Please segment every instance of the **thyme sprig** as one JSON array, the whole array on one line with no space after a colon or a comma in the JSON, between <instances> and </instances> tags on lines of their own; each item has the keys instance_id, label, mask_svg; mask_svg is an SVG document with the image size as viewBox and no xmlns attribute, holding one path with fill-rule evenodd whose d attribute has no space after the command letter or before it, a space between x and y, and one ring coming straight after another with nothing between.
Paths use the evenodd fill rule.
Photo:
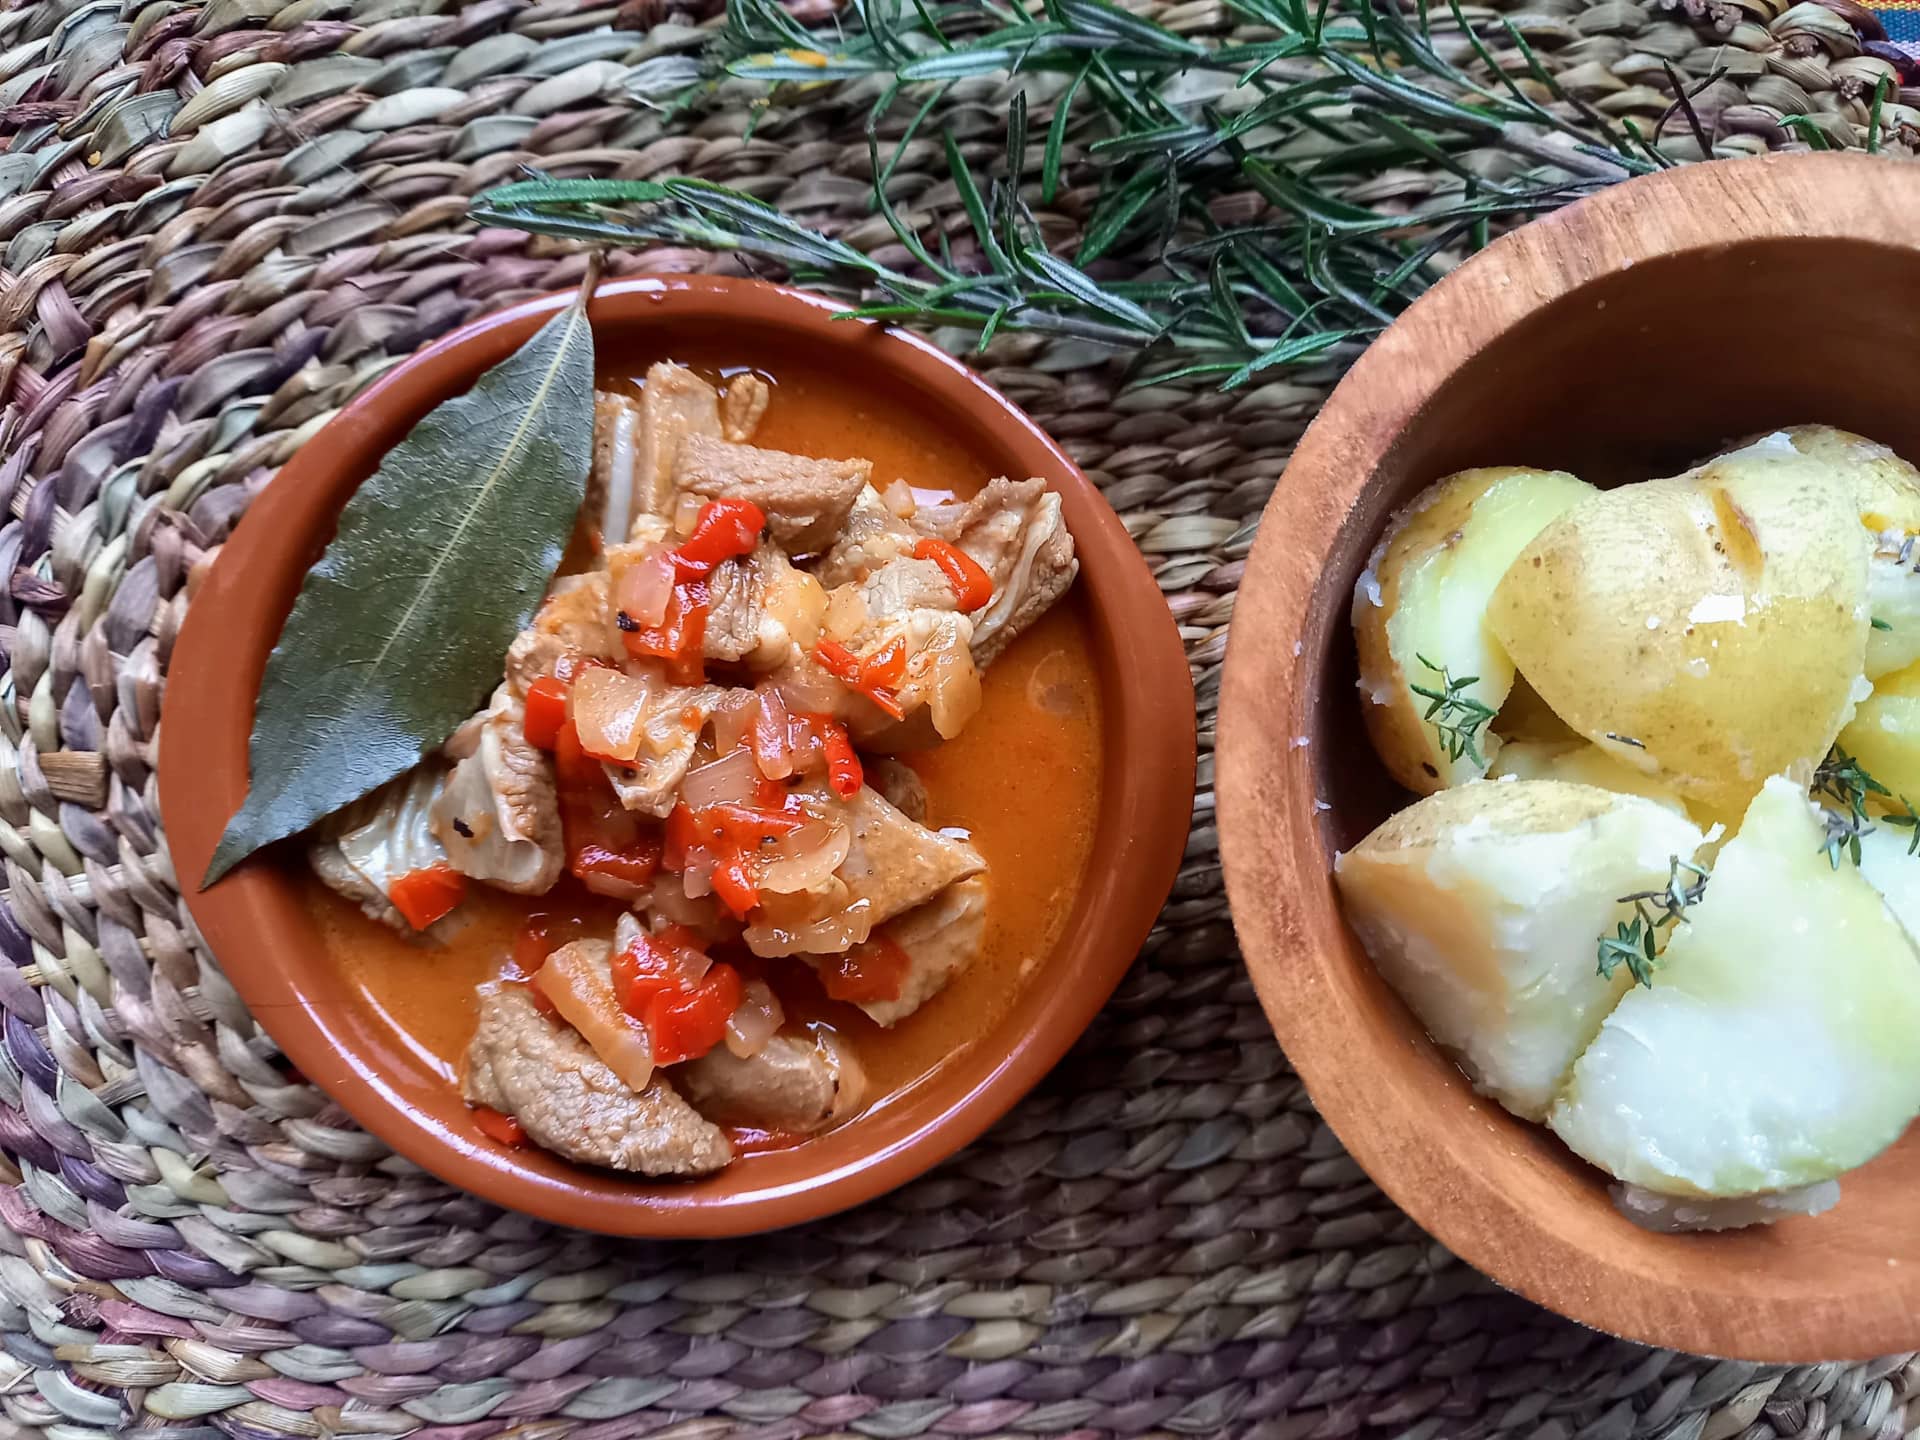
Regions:
<instances>
[{"instance_id":1,"label":"thyme sprig","mask_svg":"<svg viewBox=\"0 0 1920 1440\"><path fill-rule=\"evenodd\" d=\"M1878 796L1883 809L1878 823L1909 830L1908 855L1920 854L1920 817L1904 795L1896 796L1868 772L1856 759L1836 743L1814 772L1810 788L1812 796L1835 802L1823 814L1825 831L1822 847L1834 869L1838 869L1843 854L1857 867L1861 862L1861 838L1876 828L1867 808L1870 800Z\"/></svg>"},{"instance_id":2,"label":"thyme sprig","mask_svg":"<svg viewBox=\"0 0 1920 1440\"><path fill-rule=\"evenodd\" d=\"M1631 920L1618 922L1614 935L1599 938L1596 969L1601 977L1610 979L1622 963L1626 965L1635 983L1651 988L1653 972L1659 967L1658 933L1680 922L1687 909L1701 900L1710 876L1706 869L1671 855L1669 881L1665 887L1618 897L1618 903L1634 905L1635 914Z\"/></svg>"},{"instance_id":3,"label":"thyme sprig","mask_svg":"<svg viewBox=\"0 0 1920 1440\"><path fill-rule=\"evenodd\" d=\"M1410 692L1430 701L1422 716L1432 726L1448 760L1455 763L1464 757L1477 766L1486 764L1478 748L1479 735L1496 714L1495 710L1466 693L1481 678L1476 675L1454 678L1445 666L1435 664L1423 655L1416 655L1417 662L1439 677L1439 688L1409 683Z\"/></svg>"},{"instance_id":4,"label":"thyme sprig","mask_svg":"<svg viewBox=\"0 0 1920 1440\"><path fill-rule=\"evenodd\" d=\"M1359 0L1338 10L1306 0L1229 0L1241 26L1226 37L1187 37L1102 0L1043 0L1033 11L999 0L865 0L821 29L803 26L775 0L736 0L704 63L708 86L725 76L769 86L768 107L783 87L850 81L849 94L874 93L867 120L874 204L907 257L893 265L736 190L697 181L534 180L483 193L472 208L479 221L577 240L622 244L657 242L749 253L783 265L797 278L856 294L854 314L977 330L982 348L1000 329L1027 328L1136 353L1143 379L1208 378L1230 388L1268 370L1344 361L1460 258L1508 226L1618 179L1672 164L1657 142L1562 90L1510 18L1460 4ZM1013 82L1004 160L940 135L959 213L939 217L899 208L923 190L899 169L954 85L994 77ZM1417 164L1442 178L1424 204L1370 200L1366 184L1397 163ZM1085 216L1075 253L1055 253L1033 211L1060 203L1069 184ZM1217 220L1212 202L1250 193L1267 202L1251 225ZM1028 135L1027 91L1054 100L1044 136ZM1100 261L1125 252L1142 279L1103 279Z\"/></svg>"}]
</instances>

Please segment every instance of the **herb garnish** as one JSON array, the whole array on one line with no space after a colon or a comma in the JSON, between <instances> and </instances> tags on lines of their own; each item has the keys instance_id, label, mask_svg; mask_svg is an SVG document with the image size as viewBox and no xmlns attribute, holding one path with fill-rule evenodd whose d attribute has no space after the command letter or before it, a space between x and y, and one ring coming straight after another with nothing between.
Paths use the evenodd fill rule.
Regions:
<instances>
[{"instance_id":1,"label":"herb garnish","mask_svg":"<svg viewBox=\"0 0 1920 1440\"><path fill-rule=\"evenodd\" d=\"M1476 674L1455 679L1444 666L1435 664L1423 655L1416 655L1417 661L1440 678L1440 690L1408 682L1411 692L1430 702L1422 717L1432 725L1449 762L1457 762L1464 757L1477 766L1486 764L1477 747L1477 736L1497 713L1492 708L1466 694L1467 688L1479 682Z\"/></svg>"},{"instance_id":2,"label":"herb garnish","mask_svg":"<svg viewBox=\"0 0 1920 1440\"><path fill-rule=\"evenodd\" d=\"M560 559L582 503L591 456L594 348L584 302L599 273L592 264L581 295L470 388L429 411L386 455L341 511L336 536L305 578L266 666L254 707L248 795L225 829L202 882L209 885L258 848L302 830L409 769L467 718L499 679L503 654L516 633L528 624Z\"/></svg>"},{"instance_id":3,"label":"herb garnish","mask_svg":"<svg viewBox=\"0 0 1920 1440\"><path fill-rule=\"evenodd\" d=\"M1633 920L1618 923L1614 936L1602 936L1598 943L1598 975L1610 979L1622 963L1626 964L1635 983L1651 988L1653 972L1659 965L1657 934L1682 919L1687 908L1701 900L1709 878L1708 870L1671 855L1669 880L1665 888L1618 896L1618 903L1632 903L1636 911ZM1682 881L1683 872L1693 878Z\"/></svg>"},{"instance_id":4,"label":"herb garnish","mask_svg":"<svg viewBox=\"0 0 1920 1440\"><path fill-rule=\"evenodd\" d=\"M1890 622L1878 617L1871 617L1869 626L1876 631L1891 632L1894 628Z\"/></svg>"},{"instance_id":5,"label":"herb garnish","mask_svg":"<svg viewBox=\"0 0 1920 1440\"><path fill-rule=\"evenodd\" d=\"M1857 867L1861 862L1861 838L1875 829L1866 807L1870 797L1881 796L1889 811L1879 817L1880 823L1909 830L1908 855L1920 853L1920 817L1905 796L1896 797L1837 743L1815 770L1810 788L1813 795L1835 801L1844 811L1827 808L1824 813L1825 835L1822 847L1834 869L1838 869L1843 851ZM1891 808L1897 802L1899 811Z\"/></svg>"}]
</instances>

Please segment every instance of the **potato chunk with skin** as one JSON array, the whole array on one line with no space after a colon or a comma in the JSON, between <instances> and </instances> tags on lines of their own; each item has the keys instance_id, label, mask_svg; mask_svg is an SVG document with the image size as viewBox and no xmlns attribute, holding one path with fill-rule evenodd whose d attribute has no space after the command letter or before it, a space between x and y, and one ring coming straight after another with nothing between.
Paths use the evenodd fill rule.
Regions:
<instances>
[{"instance_id":1,"label":"potato chunk with skin","mask_svg":"<svg viewBox=\"0 0 1920 1440\"><path fill-rule=\"evenodd\" d=\"M1669 1195L1719 1197L1780 1191L1828 1180L1867 1161L1897 1138L1920 1109L1920 955L1867 881L1850 862L1832 867L1823 848L1820 815L1797 784L1778 776L1765 782L1736 835L1720 852L1705 892L1673 934L1651 986L1627 993L1579 1059L1548 1123L1575 1152L1630 1184Z\"/></svg>"},{"instance_id":2,"label":"potato chunk with skin","mask_svg":"<svg viewBox=\"0 0 1920 1440\"><path fill-rule=\"evenodd\" d=\"M1396 814L1336 861L1335 872L1349 920L1377 967L1441 1044L1454 1051L1476 1086L1525 1119L1542 1119L1573 1062L1631 981L1623 967L1608 979L1597 975L1597 941L1632 912L1617 897L1666 885L1673 857L1691 860L1704 837L1688 820L1647 800L1551 779L1472 783L1437 793Z\"/></svg>"},{"instance_id":3,"label":"potato chunk with skin","mask_svg":"<svg viewBox=\"0 0 1920 1440\"><path fill-rule=\"evenodd\" d=\"M1869 606L1875 624L1869 635L1863 673L1872 680L1920 661L1920 546L1913 542L1920 534L1920 472L1883 444L1848 431L1814 425L1789 427L1746 443L1749 448L1778 448L1784 443L1798 453L1824 465L1855 489L1860 522L1873 539L1869 571Z\"/></svg>"},{"instance_id":4,"label":"potato chunk with skin","mask_svg":"<svg viewBox=\"0 0 1920 1440\"><path fill-rule=\"evenodd\" d=\"M1566 741L1514 740L1501 745L1489 773L1489 779L1549 779L1590 786L1617 793L1640 796L1684 816L1686 808L1678 795L1659 778L1628 767L1603 749L1581 738Z\"/></svg>"},{"instance_id":5,"label":"potato chunk with skin","mask_svg":"<svg viewBox=\"0 0 1920 1440\"><path fill-rule=\"evenodd\" d=\"M1680 476L1593 494L1553 521L1526 547L1495 589L1488 614L1493 630L1526 678L1561 718L1627 765L1662 776L1689 802L1716 816L1739 815L1768 776L1819 761L1851 712L1868 636L1866 535L1846 485L1836 485L1828 467L1768 441Z\"/></svg>"},{"instance_id":6,"label":"potato chunk with skin","mask_svg":"<svg viewBox=\"0 0 1920 1440\"><path fill-rule=\"evenodd\" d=\"M1894 796L1906 796L1920 804L1920 663L1878 679L1872 694L1859 704L1850 722L1841 730L1837 743Z\"/></svg>"},{"instance_id":7,"label":"potato chunk with skin","mask_svg":"<svg viewBox=\"0 0 1920 1440\"><path fill-rule=\"evenodd\" d=\"M1475 743L1478 758L1451 749L1434 722L1449 723L1448 714L1425 719L1431 700L1414 693L1414 687L1443 690L1441 670L1455 680L1474 678L1462 695L1497 712L1513 683L1513 667L1484 620L1488 598L1515 555L1548 522L1592 489L1564 472L1498 467L1458 472L1427 488L1389 527L1355 589L1352 616L1359 656L1363 712L1374 747L1397 781L1418 793L1429 793L1485 774L1487 746Z\"/></svg>"}]
</instances>

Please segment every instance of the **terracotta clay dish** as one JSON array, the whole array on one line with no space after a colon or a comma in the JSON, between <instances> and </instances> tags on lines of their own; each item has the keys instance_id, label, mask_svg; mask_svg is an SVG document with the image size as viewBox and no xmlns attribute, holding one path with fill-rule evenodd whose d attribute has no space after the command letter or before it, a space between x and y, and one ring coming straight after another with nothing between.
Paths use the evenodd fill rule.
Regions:
<instances>
[{"instance_id":1,"label":"terracotta clay dish","mask_svg":"<svg viewBox=\"0 0 1920 1440\"><path fill-rule=\"evenodd\" d=\"M1070 533L1079 575L1038 621L1006 622L1012 642L979 659L985 698L966 732L902 763L861 753L905 779L935 844L979 847L993 878L977 960L898 1024L848 994L787 1003L787 1021L854 1051L866 1078L864 1106L804 1136L725 1127L734 1159L708 1174L669 1180L562 1159L461 1097L478 980L530 984L506 959L538 918L511 909L523 898L491 890L440 925L388 894L425 941L387 927L318 883L298 839L263 849L209 888L195 885L247 789L250 726L269 651L349 497L423 416L511 354L572 297L550 296L474 322L398 366L350 404L281 469L203 575L170 662L163 716L159 795L171 853L193 917L229 979L294 1066L405 1157L482 1197L549 1220L613 1233L669 1237L727 1236L782 1227L845 1209L900 1185L971 1141L1059 1062L1129 968L1174 880L1189 828L1196 749L1192 683L1175 627L1153 576L1099 492L1025 416L961 365L920 339L868 322L834 320L835 302L759 283L698 277L605 283L590 306L601 407L649 416L642 379L666 361L689 387L727 395L728 454L744 432L798 464L863 455L896 515L913 517L915 503L958 506L994 476L1012 477L1030 505ZM948 576L964 598L960 543L917 541ZM830 721L796 714L794 733L831 757ZM648 550L649 563L680 563L696 522L680 516L681 550ZM797 768L786 814L811 812ZM579 891L608 923L621 904ZM961 509L927 522L958 538ZM872 831L852 829L872 875ZM907 959L876 926L877 953ZM754 986L759 949L739 961Z\"/></svg>"},{"instance_id":2,"label":"terracotta clay dish","mask_svg":"<svg viewBox=\"0 0 1920 1440\"><path fill-rule=\"evenodd\" d=\"M1439 283L1365 352L1302 440L1265 515L1236 607L1221 700L1218 786L1222 848L1232 911L1253 979L1282 1046L1340 1139L1388 1195L1443 1244L1508 1288L1581 1322L1640 1342L1723 1356L1780 1363L1856 1359L1920 1346L1920 1133L1914 1132L1844 1179L1837 1209L1747 1230L1665 1235L1634 1226L1610 1204L1606 1176L1475 1090L1379 975L1343 918L1331 863L1411 798L1390 780L1363 731L1350 609L1357 581L1392 514L1426 485L1462 467L1509 464L1565 469L1601 487L1678 473L1734 438L1815 421L1872 436L1905 457L1920 456L1920 411L1907 355L1920 298L1920 172L1864 157L1816 154L1705 164L1626 183L1504 237Z\"/></svg>"}]
</instances>

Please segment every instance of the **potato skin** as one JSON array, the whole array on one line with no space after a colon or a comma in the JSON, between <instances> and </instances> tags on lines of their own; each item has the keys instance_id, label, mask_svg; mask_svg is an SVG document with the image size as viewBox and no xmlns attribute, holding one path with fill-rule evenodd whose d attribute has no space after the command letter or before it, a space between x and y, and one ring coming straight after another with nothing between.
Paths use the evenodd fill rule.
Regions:
<instances>
[{"instance_id":1,"label":"potato skin","mask_svg":"<svg viewBox=\"0 0 1920 1440\"><path fill-rule=\"evenodd\" d=\"M1481 762L1448 759L1434 727L1422 717L1429 701L1412 693L1412 685L1438 689L1442 676L1419 665L1420 654L1444 668L1455 678L1478 677L1470 696L1498 711L1513 683L1513 668L1484 622L1485 600L1515 554L1546 523L1592 490L1570 474L1520 467L1489 467L1458 472L1432 484L1392 521L1355 588L1351 617L1358 651L1363 714L1373 746L1397 782L1420 795L1484 775L1491 746L1480 745Z\"/></svg>"},{"instance_id":2,"label":"potato skin","mask_svg":"<svg viewBox=\"0 0 1920 1440\"><path fill-rule=\"evenodd\" d=\"M1527 546L1497 587L1488 611L1492 628L1521 671L1561 718L1630 767L1664 775L1695 813L1740 815L1767 777L1818 762L1852 709L1868 637L1867 538L1848 487L1834 484L1831 467L1800 454L1781 436L1675 477L1596 494L1560 516Z\"/></svg>"}]
</instances>

